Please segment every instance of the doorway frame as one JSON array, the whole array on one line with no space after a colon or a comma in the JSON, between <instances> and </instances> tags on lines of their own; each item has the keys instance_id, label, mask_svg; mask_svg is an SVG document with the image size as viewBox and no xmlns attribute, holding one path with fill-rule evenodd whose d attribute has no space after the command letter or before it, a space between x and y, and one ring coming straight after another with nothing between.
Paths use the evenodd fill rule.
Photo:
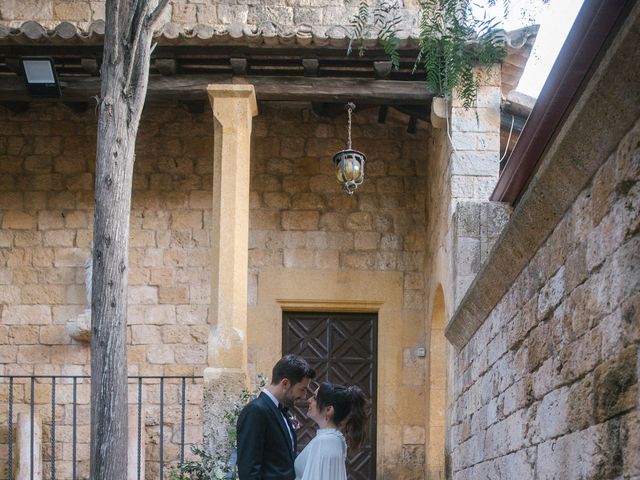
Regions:
<instances>
[{"instance_id":1,"label":"doorway frame","mask_svg":"<svg viewBox=\"0 0 640 480\"><path fill-rule=\"evenodd\" d=\"M385 457L396 454L400 447L401 435L394 432L401 431L394 406L402 394L401 389L387 389L384 396L380 393L386 385L394 385L401 376L403 358L402 329L397 326L406 320L403 310L403 272L338 271L276 269L259 271L256 304L248 307L247 347L249 375L254 377L260 372L270 374L272 367L282 354L283 311L353 313L378 313L377 327L376 416L376 471L380 474L383 470Z\"/></svg>"}]
</instances>

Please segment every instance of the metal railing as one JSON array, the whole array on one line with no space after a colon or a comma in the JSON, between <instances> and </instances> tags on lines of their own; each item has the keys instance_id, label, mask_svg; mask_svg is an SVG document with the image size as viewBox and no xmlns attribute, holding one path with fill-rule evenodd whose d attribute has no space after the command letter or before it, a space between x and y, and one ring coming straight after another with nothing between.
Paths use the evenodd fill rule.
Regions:
<instances>
[{"instance_id":1,"label":"metal railing","mask_svg":"<svg viewBox=\"0 0 640 480\"><path fill-rule=\"evenodd\" d=\"M6 456L0 452L0 479L14 480L16 476L14 441L18 415L28 413L29 479L33 480L39 465L35 464L36 458L42 458L42 478L78 480L79 476L78 466L82 461L84 469L83 476L88 475L88 458L79 458L78 429L84 427L85 435L90 424L90 376L82 375L0 375L0 432L6 427L6 437L0 433L0 449L6 450ZM142 480L143 463L159 462L158 479L163 480L165 467L171 464L177 467L185 462L185 446L194 443L193 438L188 443L185 436L187 410L194 410L191 427L200 426L199 415L202 399L202 376L129 376L129 407L137 412L137 442L135 456L137 480ZM150 436L146 429L154 429L155 417L150 420L151 428L142 419L155 407L159 408L157 422L159 429L157 459L153 453L142 459L144 447L143 439ZM165 427L173 429L172 444L178 446L177 458L166 459L165 444ZM70 468L61 473L57 463L67 453L70 444ZM38 416L42 416L42 445L36 445L36 430L38 426ZM68 434L70 429L70 440L57 437L58 427ZM159 389L157 397L145 399L155 388ZM171 388L169 404L166 403L167 387ZM167 408L174 414L172 419L167 420ZM189 388L196 396L187 397ZM2 457L6 457L6 469L2 464ZM6 411L6 423L2 420ZM79 414L79 406L84 411ZM88 437L83 444L88 445ZM89 457L86 449L84 457Z\"/></svg>"}]
</instances>

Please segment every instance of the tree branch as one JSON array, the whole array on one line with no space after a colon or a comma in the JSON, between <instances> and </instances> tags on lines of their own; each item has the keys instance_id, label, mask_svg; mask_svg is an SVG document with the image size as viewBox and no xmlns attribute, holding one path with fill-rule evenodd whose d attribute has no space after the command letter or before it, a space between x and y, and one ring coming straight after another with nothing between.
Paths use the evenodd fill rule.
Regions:
<instances>
[{"instance_id":1,"label":"tree branch","mask_svg":"<svg viewBox=\"0 0 640 480\"><path fill-rule=\"evenodd\" d=\"M142 9L140 12L136 4L136 10L133 15L132 22L133 24L133 18L137 18L137 20L133 34L133 40L130 45L131 49L130 56L127 68L127 73L125 81L125 87L126 93L129 93L131 89L131 79L136 63L137 63L136 58L140 37L145 26L145 15L148 4L146 2L142 4Z\"/></svg>"},{"instance_id":2,"label":"tree branch","mask_svg":"<svg viewBox=\"0 0 640 480\"><path fill-rule=\"evenodd\" d=\"M151 13L147 18L147 21L150 28L154 28L156 23L170 0L160 0L156 8Z\"/></svg>"}]
</instances>

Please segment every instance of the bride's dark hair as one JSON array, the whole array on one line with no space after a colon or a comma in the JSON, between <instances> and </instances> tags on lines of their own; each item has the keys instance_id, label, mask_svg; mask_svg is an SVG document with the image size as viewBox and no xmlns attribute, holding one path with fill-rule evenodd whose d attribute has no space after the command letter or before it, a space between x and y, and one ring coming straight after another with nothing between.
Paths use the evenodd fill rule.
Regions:
<instances>
[{"instance_id":1,"label":"bride's dark hair","mask_svg":"<svg viewBox=\"0 0 640 480\"><path fill-rule=\"evenodd\" d=\"M361 389L355 385L347 387L324 382L320 385L316 394L316 402L319 409L322 410L329 406L333 406L333 420L338 427L342 430L346 438L347 443L351 449L358 450L366 440L367 415L367 401Z\"/></svg>"}]
</instances>

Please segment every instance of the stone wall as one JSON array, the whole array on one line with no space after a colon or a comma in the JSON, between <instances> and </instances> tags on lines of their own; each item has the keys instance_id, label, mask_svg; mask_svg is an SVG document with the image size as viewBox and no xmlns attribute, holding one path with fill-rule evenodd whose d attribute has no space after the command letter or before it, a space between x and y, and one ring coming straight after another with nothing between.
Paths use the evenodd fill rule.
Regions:
<instances>
[{"instance_id":1,"label":"stone wall","mask_svg":"<svg viewBox=\"0 0 640 480\"><path fill-rule=\"evenodd\" d=\"M456 358L451 418L451 435L454 479L473 478L634 478L640 474L640 429L638 376L640 369L640 255L639 213L640 206L640 122L638 122L603 164L505 295Z\"/></svg>"},{"instance_id":2,"label":"stone wall","mask_svg":"<svg viewBox=\"0 0 640 480\"><path fill-rule=\"evenodd\" d=\"M238 24L264 28L265 23L273 22L286 30L302 25L312 26L318 32L337 26L348 26L358 9L358 2L343 0L247 0L243 1L231 0L171 0L163 15L160 25L171 22L188 29L197 24L203 24L222 29ZM4 0L0 5L0 22L16 27L29 20L34 20L51 29L64 20L82 28L86 28L94 21L105 19L105 0ZM415 0L401 0L397 3L403 8L402 12L403 20L400 26L401 30L409 31L417 26L419 1Z\"/></svg>"},{"instance_id":3,"label":"stone wall","mask_svg":"<svg viewBox=\"0 0 640 480\"><path fill-rule=\"evenodd\" d=\"M352 198L343 193L335 178L331 156L346 145L346 114L333 119L317 118L308 106L262 105L254 124L251 177L249 304L256 303L259 273L265 269L370 272L395 272L400 278L400 302L404 333L391 343L398 354L398 374L406 377L401 391L405 402L394 410L393 429L379 434L379 438L392 438L388 472L418 472L423 468L425 440L421 417L413 414L423 409L425 385L424 360L415 354L416 347L424 345L424 314L425 175L427 130L423 123L415 136L406 132L407 118L390 112L386 124L377 124L377 110L355 110L352 143L368 155L366 181ZM33 103L28 113L16 114L0 108L0 374L80 375L89 373L89 345L69 337L66 325L87 307L83 266L89 254L93 223L93 193L96 119L92 111L79 115L62 106ZM131 218L128 341L130 375L201 375L206 365L209 330L213 127L211 113L193 114L173 106L146 106L138 139ZM157 474L159 414L157 385L145 387L148 479ZM56 416L63 459L57 461L60 479L70 470L70 384L58 385ZM201 441L200 408L202 384L187 386L187 441ZM165 460L176 459L178 413L166 407ZM48 429L51 395L47 382L36 390L37 411ZM88 385L83 385L79 396L82 431L88 428ZM168 385L165 400L173 409L179 397L177 387ZM30 395L23 385L15 389L16 410ZM261 352L249 343L250 360L262 359ZM6 388L0 384L0 402L6 401ZM133 405L138 398L133 384L130 397ZM0 456L5 459L6 445L0 445ZM88 454L86 443L78 455Z\"/></svg>"},{"instance_id":4,"label":"stone wall","mask_svg":"<svg viewBox=\"0 0 640 480\"><path fill-rule=\"evenodd\" d=\"M408 135L402 118L391 119L388 124L377 124L375 109L354 112L353 147L366 154L366 180L353 196L346 196L336 178L332 158L335 153L346 148L346 115L330 120L317 118L310 109L273 108L262 112L254 121L254 143L252 147L251 211L249 257L249 304L256 304L257 273L264 268L384 271L399 271L404 273L404 309L421 311L424 307L424 286L422 272L424 260L425 230L425 207L426 129L421 128L417 135Z\"/></svg>"},{"instance_id":5,"label":"stone wall","mask_svg":"<svg viewBox=\"0 0 640 480\"><path fill-rule=\"evenodd\" d=\"M480 85L476 102L470 109L464 109L456 97L439 118L431 119L442 127L434 131L430 140L426 180L427 202L427 236L425 261L427 313L426 322L427 342L430 346L429 356L429 412L426 420L429 431L428 479L445 479L445 418L451 385L447 385L445 373L453 358L446 342L443 327L451 317L489 252L508 216L508 209L501 205L490 203L488 199L498 177L499 151L500 72L497 67L488 71L478 70Z\"/></svg>"},{"instance_id":6,"label":"stone wall","mask_svg":"<svg viewBox=\"0 0 640 480\"><path fill-rule=\"evenodd\" d=\"M63 107L33 103L28 113L16 114L0 109L0 369L2 375L85 375L90 373L89 344L72 340L66 327L87 307L83 262L88 258L92 232L96 121L92 111L79 115ZM129 375L201 375L206 363L210 293L210 252L208 219L211 213L212 127L208 115L194 117L181 111L151 109L144 117L139 137L131 220L129 292L128 353ZM57 464L60 479L70 472L71 383L68 379L57 386L57 425L63 458ZM158 459L159 392L157 382L145 381L144 396L148 440L147 453L149 460ZM179 386L166 384L165 459L177 459ZM202 382L187 382L186 435L189 442L201 438L200 413ZM88 454L89 385L81 380L78 390L79 458ZM51 389L48 379L36 387L37 412L46 425L50 418ZM14 391L15 412L23 411L30 397L27 385L17 385ZM146 465L149 479L157 472L157 462ZM0 387L0 398L6 403L8 390L4 382ZM130 385L130 402L137 402L136 386ZM88 463L81 461L79 475L84 473Z\"/></svg>"}]
</instances>

